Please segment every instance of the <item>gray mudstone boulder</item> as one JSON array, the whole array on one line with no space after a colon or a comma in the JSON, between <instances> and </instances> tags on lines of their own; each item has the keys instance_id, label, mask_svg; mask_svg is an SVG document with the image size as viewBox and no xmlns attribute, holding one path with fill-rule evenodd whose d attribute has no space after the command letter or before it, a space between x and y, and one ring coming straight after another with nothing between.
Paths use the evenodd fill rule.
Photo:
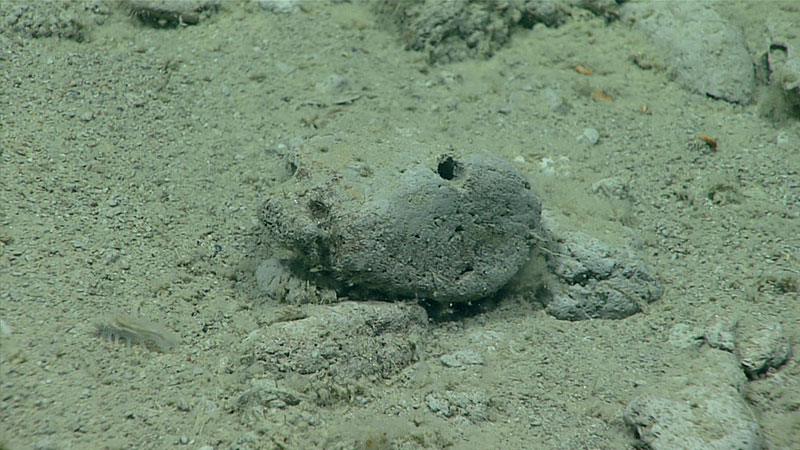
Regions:
<instances>
[{"instance_id":1,"label":"gray mudstone boulder","mask_svg":"<svg viewBox=\"0 0 800 450\"><path fill-rule=\"evenodd\" d=\"M523 177L507 162L485 152L461 157L445 155L428 164L411 162L401 168L367 168L334 170L314 164L295 164L293 177L274 188L260 211L260 218L270 237L292 252L301 266L336 285L336 289L350 297L422 298L440 302L467 302L491 295L505 285L527 261L540 223L541 204Z\"/></svg>"}]
</instances>

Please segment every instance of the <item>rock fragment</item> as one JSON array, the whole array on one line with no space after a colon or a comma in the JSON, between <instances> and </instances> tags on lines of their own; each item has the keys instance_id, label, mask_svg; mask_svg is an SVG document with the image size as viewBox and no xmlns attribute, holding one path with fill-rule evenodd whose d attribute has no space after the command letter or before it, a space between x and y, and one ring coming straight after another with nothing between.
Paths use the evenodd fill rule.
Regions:
<instances>
[{"instance_id":1,"label":"rock fragment","mask_svg":"<svg viewBox=\"0 0 800 450\"><path fill-rule=\"evenodd\" d=\"M787 361L791 353L790 343L781 324L776 322L766 323L750 319L745 319L738 324L736 331L736 349L742 367L749 378L755 378L765 374L768 370L777 368Z\"/></svg>"},{"instance_id":2,"label":"rock fragment","mask_svg":"<svg viewBox=\"0 0 800 450\"><path fill-rule=\"evenodd\" d=\"M551 252L547 252L548 266L566 285L563 291L554 293L553 299L547 306L548 313L561 320L582 320L598 318L611 319L621 319L641 311L641 303L649 303L660 298L663 293L663 287L650 273L648 268L632 255L627 255L621 250L613 249L600 241L583 233L566 233L558 241L552 244Z\"/></svg>"}]
</instances>

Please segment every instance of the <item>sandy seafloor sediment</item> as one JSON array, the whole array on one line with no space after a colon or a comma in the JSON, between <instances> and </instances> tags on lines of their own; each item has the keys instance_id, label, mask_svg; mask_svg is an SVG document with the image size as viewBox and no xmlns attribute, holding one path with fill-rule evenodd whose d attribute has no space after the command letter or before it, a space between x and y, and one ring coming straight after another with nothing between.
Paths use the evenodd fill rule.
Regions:
<instances>
[{"instance_id":1,"label":"sandy seafloor sediment","mask_svg":"<svg viewBox=\"0 0 800 450\"><path fill-rule=\"evenodd\" d=\"M532 449L633 448L638 440L621 415L640 387L657 385L666 372L691 365L709 349L684 349L669 342L678 325L701 328L744 321L781 325L790 344L800 345L800 121L773 107L761 81L753 104L737 105L688 92L675 85L655 46L630 26L579 9L560 27L518 30L493 57L431 66L420 52L406 50L395 30L365 4L317 2L281 11L231 1L196 25L160 29L144 25L117 3L95 2L80 42L66 37L32 37L6 26L0 34L0 428L0 441L10 449L131 448L527 448ZM286 156L301 145L379 166L394 153L427 155L487 149L515 164L561 229L583 231L616 246L634 242L664 287L664 297L625 320L559 321L523 297L501 298L483 311L430 324L417 361L389 378L377 376L329 387L326 378L279 377L246 353L249 341L288 306L266 298L255 288L254 269L270 253L256 215L267 188L286 177ZM800 363L794 358L748 383L744 397L759 423L768 448L800 448ZM742 30L755 63L764 56L766 21L800 13L779 2L734 2L715 5L716 12ZM98 321L110 320L122 313L158 323L175 333L181 343L164 353L93 334ZM617 176L630 187L630 201L611 200L591 189L595 182ZM275 399L244 405L242 394L269 381ZM441 356L463 351L480 355L480 364L443 365ZM581 137L587 127L599 132L596 145ZM697 135L713 136L719 145L712 151ZM593 69L591 76L575 71L577 65ZM7 16L16 4L4 4L0 9Z\"/></svg>"}]
</instances>

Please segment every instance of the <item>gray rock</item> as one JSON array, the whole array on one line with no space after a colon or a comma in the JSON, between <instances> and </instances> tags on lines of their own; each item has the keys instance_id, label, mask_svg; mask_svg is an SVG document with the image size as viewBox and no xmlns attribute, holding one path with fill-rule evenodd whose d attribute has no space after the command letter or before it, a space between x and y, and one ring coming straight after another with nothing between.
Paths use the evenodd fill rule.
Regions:
<instances>
[{"instance_id":1,"label":"gray rock","mask_svg":"<svg viewBox=\"0 0 800 450\"><path fill-rule=\"evenodd\" d=\"M380 292L381 297L423 298L443 302L464 302L479 299L495 293L509 281L527 261L540 220L541 204L524 179L509 163L486 153L461 157L441 156L436 164L411 163L403 170L360 168L341 172L316 167L312 170L299 164L292 179L274 189L261 210L260 218L272 238L294 253L300 263L315 272L328 274L338 283L336 288L352 296Z\"/></svg>"},{"instance_id":2,"label":"gray rock","mask_svg":"<svg viewBox=\"0 0 800 450\"><path fill-rule=\"evenodd\" d=\"M747 376L753 378L764 374L771 368L777 368L787 361L791 353L790 343L781 324L776 322L765 323L755 318L745 318L737 324L736 333L736 349L741 364Z\"/></svg>"},{"instance_id":3,"label":"gray rock","mask_svg":"<svg viewBox=\"0 0 800 450\"><path fill-rule=\"evenodd\" d=\"M767 28L769 35L769 43L766 55L771 84L779 86L783 91L787 105L794 114L800 112L800 37L797 33L797 25L790 20L779 21L775 20L767 22Z\"/></svg>"},{"instance_id":4,"label":"gray rock","mask_svg":"<svg viewBox=\"0 0 800 450\"><path fill-rule=\"evenodd\" d=\"M571 286L567 295L557 293L547 307L547 312L558 319L574 321L599 318L606 319L621 319L637 313L641 310L637 302L628 297L623 293L606 285L602 285L597 287L587 288L580 286Z\"/></svg>"},{"instance_id":5,"label":"gray rock","mask_svg":"<svg viewBox=\"0 0 800 450\"><path fill-rule=\"evenodd\" d=\"M567 285L562 292L555 292L553 298L547 306L548 313L561 320L581 320L597 318L610 319L621 319L641 311L640 302L649 303L660 298L663 293L662 285L653 278L644 264L625 252L611 248L600 241L582 233L565 233L559 241L548 244L552 247L547 253L548 267Z\"/></svg>"},{"instance_id":6,"label":"gray rock","mask_svg":"<svg viewBox=\"0 0 800 450\"><path fill-rule=\"evenodd\" d=\"M747 50L742 32L729 23L714 11L710 3L702 2L639 2L626 4L622 9L623 18L648 35L652 42L667 53L667 63L673 71L676 82L686 90L735 103L746 104L751 102L755 86L753 62Z\"/></svg>"},{"instance_id":7,"label":"gray rock","mask_svg":"<svg viewBox=\"0 0 800 450\"><path fill-rule=\"evenodd\" d=\"M279 389L276 384L275 380L269 379L267 380L257 379L251 381L252 387L239 396L234 405L234 410L241 411L254 406L260 406L268 408L276 408L283 409L289 406L295 406L300 404L302 395L294 392L288 389Z\"/></svg>"},{"instance_id":8,"label":"gray rock","mask_svg":"<svg viewBox=\"0 0 800 450\"><path fill-rule=\"evenodd\" d=\"M630 184L621 177L616 176L603 179L596 182L592 185L592 192L599 194L611 199L625 200L629 200L632 198Z\"/></svg>"},{"instance_id":9,"label":"gray rock","mask_svg":"<svg viewBox=\"0 0 800 450\"><path fill-rule=\"evenodd\" d=\"M417 360L422 336L427 332L427 316L423 308L415 304L375 302L344 302L331 306L312 305L303 306L301 315L294 315L254 332L248 340L251 344L245 351L245 358L255 358L251 362L262 361L267 369L277 375L291 373L302 376L308 375L323 376L334 382L359 379L371 376L391 376Z\"/></svg>"},{"instance_id":10,"label":"gray rock","mask_svg":"<svg viewBox=\"0 0 800 450\"><path fill-rule=\"evenodd\" d=\"M591 279L606 279L610 277L618 264L617 260L612 255L611 249L600 241L582 233L565 233L560 243L556 244L556 252L562 256L552 258L550 265L554 273L569 284L584 283Z\"/></svg>"},{"instance_id":11,"label":"gray rock","mask_svg":"<svg viewBox=\"0 0 800 450\"><path fill-rule=\"evenodd\" d=\"M706 327L704 333L704 340L710 347L733 353L735 350L735 326L732 325L723 321L719 321Z\"/></svg>"},{"instance_id":12,"label":"gray rock","mask_svg":"<svg viewBox=\"0 0 800 450\"><path fill-rule=\"evenodd\" d=\"M676 347L686 350L697 350L705 344L704 328L701 326L684 323L678 323L671 330L667 342Z\"/></svg>"},{"instance_id":13,"label":"gray rock","mask_svg":"<svg viewBox=\"0 0 800 450\"><path fill-rule=\"evenodd\" d=\"M571 107L563 95L555 89L549 88L545 88L539 93L539 97L543 103L549 107L549 109L558 114L563 115L567 114L570 111Z\"/></svg>"},{"instance_id":14,"label":"gray rock","mask_svg":"<svg viewBox=\"0 0 800 450\"><path fill-rule=\"evenodd\" d=\"M91 23L90 12L81 10L90 10L79 4L71 4L63 2L0 2L0 32L11 31L22 36L33 38L44 38L54 36L61 38L70 39L80 42L84 40L86 36L85 27Z\"/></svg>"},{"instance_id":15,"label":"gray rock","mask_svg":"<svg viewBox=\"0 0 800 450\"><path fill-rule=\"evenodd\" d=\"M708 325L692 325L685 323L676 324L671 330L668 342L676 347L687 350L696 350L706 345L712 348L725 351L731 353L735 353L734 331L735 325L726 320L721 320Z\"/></svg>"},{"instance_id":16,"label":"gray rock","mask_svg":"<svg viewBox=\"0 0 800 450\"><path fill-rule=\"evenodd\" d=\"M447 390L442 392L436 392L426 395L425 402L430 411L439 416L450 419L456 419L457 422L464 425L470 425L482 421L488 420L489 414L490 400L486 393L480 390L458 391Z\"/></svg>"},{"instance_id":17,"label":"gray rock","mask_svg":"<svg viewBox=\"0 0 800 450\"><path fill-rule=\"evenodd\" d=\"M657 384L647 387L634 398L625 409L623 416L624 421L635 428L638 438L649 448L655 450L687 449L706 450L710 449L721 450L737 449L744 450L754 450L762 448L759 425L742 394L745 390L746 378L739 368L735 357L726 351L708 350L687 364L673 367Z\"/></svg>"},{"instance_id":18,"label":"gray rock","mask_svg":"<svg viewBox=\"0 0 800 450\"><path fill-rule=\"evenodd\" d=\"M600 136L599 132L593 128L584 128L583 133L576 140L586 142L591 145L595 145L599 142Z\"/></svg>"},{"instance_id":19,"label":"gray rock","mask_svg":"<svg viewBox=\"0 0 800 450\"><path fill-rule=\"evenodd\" d=\"M408 48L424 52L428 57L430 63L446 63L471 58L488 58L510 40L511 33L518 26L529 28L538 23L543 23L549 26L558 26L570 16L568 2L529 0L509 2L499 2L488 0L455 0L449 1L429 0L410 2L398 2L390 1L372 2L377 8L377 12L386 16L397 24Z\"/></svg>"}]
</instances>

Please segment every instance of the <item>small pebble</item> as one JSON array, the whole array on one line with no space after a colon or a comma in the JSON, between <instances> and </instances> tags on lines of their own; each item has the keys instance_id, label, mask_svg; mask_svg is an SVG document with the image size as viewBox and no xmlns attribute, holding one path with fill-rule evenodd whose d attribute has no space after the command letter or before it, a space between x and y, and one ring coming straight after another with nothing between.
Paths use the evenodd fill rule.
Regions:
<instances>
[{"instance_id":1,"label":"small pebble","mask_svg":"<svg viewBox=\"0 0 800 450\"><path fill-rule=\"evenodd\" d=\"M600 138L599 133L596 129L592 128L585 128L582 135L577 139L585 141L592 145L598 144Z\"/></svg>"},{"instance_id":2,"label":"small pebble","mask_svg":"<svg viewBox=\"0 0 800 450\"><path fill-rule=\"evenodd\" d=\"M783 132L781 132L777 134L776 139L776 143L778 146L785 147L790 146L790 138L787 133Z\"/></svg>"}]
</instances>

